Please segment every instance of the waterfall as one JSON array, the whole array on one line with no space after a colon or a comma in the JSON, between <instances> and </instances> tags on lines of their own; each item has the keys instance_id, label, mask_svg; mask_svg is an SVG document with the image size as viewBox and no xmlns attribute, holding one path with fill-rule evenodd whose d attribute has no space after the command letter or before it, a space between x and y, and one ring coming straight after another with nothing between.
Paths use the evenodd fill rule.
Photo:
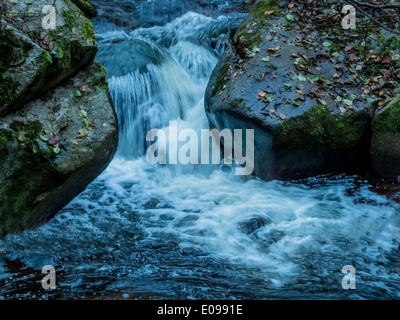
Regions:
<instances>
[{"instance_id":1,"label":"waterfall","mask_svg":"<svg viewBox=\"0 0 400 320\"><path fill-rule=\"evenodd\" d=\"M137 158L145 155L148 144L146 144L146 135L149 130L155 129L166 128L172 120L180 121L184 127L190 127L196 130L207 129L208 125L203 106L203 99L208 80L224 48L223 41L229 36L228 32L233 21L225 17L214 19L196 13L190 12L168 24L151 28L135 30L128 34L124 31L107 33L100 35L99 40L100 52L97 59L105 65L109 73L109 83L111 92L120 123L120 135L119 156L127 158ZM124 67L120 68L121 57L124 62Z\"/></svg>"},{"instance_id":2,"label":"waterfall","mask_svg":"<svg viewBox=\"0 0 400 320\"><path fill-rule=\"evenodd\" d=\"M0 239L0 299L128 299L260 299L400 299L400 240L399 205L371 191L367 182L356 176L317 177L295 182L263 181L256 178L236 176L225 167L213 166L158 166L149 164L144 157L147 147L146 132L159 128L167 130L171 120L177 122L179 128L208 129L204 107L204 92L210 75L222 51L230 29L242 20L240 14L209 18L199 13L189 12L175 19L168 16L167 23L159 23L160 17L154 17L160 25L132 30L106 23L100 18L95 24L100 50L96 59L107 67L110 89L120 123L120 143L117 155L107 170L80 195L47 224L37 229ZM57 291L43 291L36 276L44 265L54 265L57 271ZM341 271L348 264L356 269L357 290L344 290L341 285L344 275ZM154 1L125 1L123 5L154 6ZM241 2L212 0L222 5ZM131 19L129 11L124 18Z\"/></svg>"}]
</instances>

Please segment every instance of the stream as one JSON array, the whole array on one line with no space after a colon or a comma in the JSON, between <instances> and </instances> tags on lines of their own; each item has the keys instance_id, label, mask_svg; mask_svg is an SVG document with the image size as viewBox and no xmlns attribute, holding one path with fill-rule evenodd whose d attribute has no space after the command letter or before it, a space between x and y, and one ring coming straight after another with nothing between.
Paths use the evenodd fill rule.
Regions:
<instances>
[{"instance_id":1,"label":"stream","mask_svg":"<svg viewBox=\"0 0 400 320\"><path fill-rule=\"evenodd\" d=\"M107 170L47 224L37 229L0 239L0 299L296 299L400 299L400 204L373 192L368 182L357 176L322 176L294 182L263 181L254 177L236 176L230 165L151 165L146 158L146 135L149 130L159 128L168 130L169 121L177 121L179 128L191 128L197 131L209 128L204 109L204 93L210 76L222 52L230 30L240 24L244 16L236 9L238 1L214 1L217 9L202 12L195 6L180 7L176 14L155 15L155 21L145 24L138 18L128 25L129 12L116 8L127 16L113 19L104 17L112 8L102 7L99 0L100 16L94 20L100 50L96 59L107 67L110 89L120 124L120 139L119 150ZM54 265L57 271L57 286L55 290L43 290L40 284L43 277L39 270L46 265ZM356 288L347 290L342 287L342 268L347 265L354 266ZM124 4L137 9L155 2L124 0Z\"/></svg>"}]
</instances>

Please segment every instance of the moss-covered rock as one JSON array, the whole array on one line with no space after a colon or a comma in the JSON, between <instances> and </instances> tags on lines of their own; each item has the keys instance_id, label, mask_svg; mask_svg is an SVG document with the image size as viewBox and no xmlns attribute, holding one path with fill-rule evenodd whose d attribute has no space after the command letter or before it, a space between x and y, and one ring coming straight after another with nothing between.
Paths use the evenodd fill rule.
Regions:
<instances>
[{"instance_id":1,"label":"moss-covered rock","mask_svg":"<svg viewBox=\"0 0 400 320\"><path fill-rule=\"evenodd\" d=\"M382 177L392 178L396 178L400 176L400 98L396 98L389 105L378 112L374 118L372 125L372 135L370 155L373 169Z\"/></svg>"},{"instance_id":2,"label":"moss-covered rock","mask_svg":"<svg viewBox=\"0 0 400 320\"><path fill-rule=\"evenodd\" d=\"M36 227L44 223L77 195L106 168L115 153L118 143L117 120L108 91L105 68L96 63L95 62L59 86L46 93L46 97L31 101L18 111L1 118L0 125L0 235Z\"/></svg>"},{"instance_id":3,"label":"moss-covered rock","mask_svg":"<svg viewBox=\"0 0 400 320\"><path fill-rule=\"evenodd\" d=\"M68 0L55 0L53 4L56 9L56 28L52 30L42 27L43 17L40 13L43 5L39 0L28 4L23 1L15 3L5 2L5 10L9 13L26 11L29 4L29 10L38 13L31 15L16 15L11 18L8 14L0 18L0 70L2 74L0 78L0 116L17 109L26 102L38 96L73 74L93 61L98 49L92 24L90 20L72 3Z\"/></svg>"},{"instance_id":4,"label":"moss-covered rock","mask_svg":"<svg viewBox=\"0 0 400 320\"><path fill-rule=\"evenodd\" d=\"M83 0L70 0L89 18L91 18L96 17L98 13L96 8L91 2Z\"/></svg>"},{"instance_id":5,"label":"moss-covered rock","mask_svg":"<svg viewBox=\"0 0 400 320\"><path fill-rule=\"evenodd\" d=\"M330 22L333 28L320 27L317 21L340 15L334 1L313 2L301 1L290 3L271 0L259 0L249 11L249 15L232 38L211 77L205 99L206 111L210 124L217 129L255 129L255 174L265 179L293 179L335 172L353 172L370 166L367 161L370 142L371 124L376 108L386 105L395 94L400 79L387 70L397 70L400 66L396 60L399 49L397 39L389 33L376 27L365 40L357 30L342 30L341 19ZM366 21L360 18L359 25Z\"/></svg>"}]
</instances>

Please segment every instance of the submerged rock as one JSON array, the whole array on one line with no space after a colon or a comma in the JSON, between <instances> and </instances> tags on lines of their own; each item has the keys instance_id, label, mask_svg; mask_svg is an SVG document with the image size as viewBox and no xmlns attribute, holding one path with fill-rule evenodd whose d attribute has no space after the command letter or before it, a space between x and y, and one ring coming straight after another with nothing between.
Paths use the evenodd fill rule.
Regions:
<instances>
[{"instance_id":1,"label":"submerged rock","mask_svg":"<svg viewBox=\"0 0 400 320\"><path fill-rule=\"evenodd\" d=\"M390 68L395 70L398 63L390 58L399 47L396 38L384 32L371 36L371 52L360 46L361 36L355 32L342 29L340 17L333 28L320 28L316 22L327 13L340 14L334 7L324 3L301 3L280 5L281 1L261 0L250 9L248 19L240 26L214 71L207 89L205 101L207 115L211 126L218 129L255 129L255 174L265 180L282 179L296 179L321 174L340 172L353 172L367 166L370 141L370 125L377 107L386 105L397 93L393 90L398 86L398 74L386 72L387 79L381 75Z\"/></svg>"},{"instance_id":2,"label":"submerged rock","mask_svg":"<svg viewBox=\"0 0 400 320\"><path fill-rule=\"evenodd\" d=\"M249 219L245 221L240 222L238 225L240 231L248 235L265 226L272 223L271 219L267 217L257 216Z\"/></svg>"}]
</instances>

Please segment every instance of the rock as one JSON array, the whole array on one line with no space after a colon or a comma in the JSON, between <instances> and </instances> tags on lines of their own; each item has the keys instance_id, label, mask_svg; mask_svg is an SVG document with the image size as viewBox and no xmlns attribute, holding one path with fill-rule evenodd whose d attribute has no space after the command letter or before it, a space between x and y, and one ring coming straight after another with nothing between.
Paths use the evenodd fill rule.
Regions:
<instances>
[{"instance_id":1,"label":"rock","mask_svg":"<svg viewBox=\"0 0 400 320\"><path fill-rule=\"evenodd\" d=\"M98 14L97 9L91 2L83 0L71 0L71 2L75 4L85 15L85 16L89 18L93 18L97 16Z\"/></svg>"},{"instance_id":2,"label":"rock","mask_svg":"<svg viewBox=\"0 0 400 320\"><path fill-rule=\"evenodd\" d=\"M106 168L116 151L118 142L117 120L108 90L105 69L97 63L93 63L85 69L39 98L26 104L18 111L1 118L0 127L0 234L22 231L27 228L34 228L44 223L82 191Z\"/></svg>"},{"instance_id":3,"label":"rock","mask_svg":"<svg viewBox=\"0 0 400 320\"><path fill-rule=\"evenodd\" d=\"M0 20L0 67L1 71L0 80L0 117L17 109L25 103L35 98L41 93L45 92L93 61L98 49L91 21L73 4L68 0L55 0L53 4L57 14L55 18L56 26L55 30L43 28L43 22L46 27L49 20L45 18L47 13L42 13L43 2L39 1L28 2L20 1L16 3L6 2L1 4L2 10L6 13Z\"/></svg>"},{"instance_id":4,"label":"rock","mask_svg":"<svg viewBox=\"0 0 400 320\"><path fill-rule=\"evenodd\" d=\"M387 178L398 178L400 175L400 97L392 101L389 105L379 111L375 116L372 123L372 132L371 149L370 154L372 167L379 176Z\"/></svg>"},{"instance_id":5,"label":"rock","mask_svg":"<svg viewBox=\"0 0 400 320\"><path fill-rule=\"evenodd\" d=\"M220 60L210 80L205 97L206 112L211 126L219 130L255 129L255 175L267 180L279 179L284 180L298 179L321 174L344 172L353 172L368 164L370 124L377 106L394 95L391 90L396 86L396 81L387 81L391 88L380 93L373 83L381 78L385 66L374 63L376 71L370 65L363 75L366 66L363 61L356 32L350 36L338 25L335 35L320 29L311 23L312 11L319 12L331 7L319 2L311 5L314 9L310 10L306 3L298 3L292 10L286 5L281 9L277 0L261 0L249 10L249 16L239 28ZM382 57L387 53L390 37L382 32L371 44L376 55Z\"/></svg>"},{"instance_id":6,"label":"rock","mask_svg":"<svg viewBox=\"0 0 400 320\"><path fill-rule=\"evenodd\" d=\"M272 223L271 219L267 217L267 218L261 216L257 216L249 219L245 221L243 221L238 224L239 228L240 231L248 235L265 226Z\"/></svg>"}]
</instances>

